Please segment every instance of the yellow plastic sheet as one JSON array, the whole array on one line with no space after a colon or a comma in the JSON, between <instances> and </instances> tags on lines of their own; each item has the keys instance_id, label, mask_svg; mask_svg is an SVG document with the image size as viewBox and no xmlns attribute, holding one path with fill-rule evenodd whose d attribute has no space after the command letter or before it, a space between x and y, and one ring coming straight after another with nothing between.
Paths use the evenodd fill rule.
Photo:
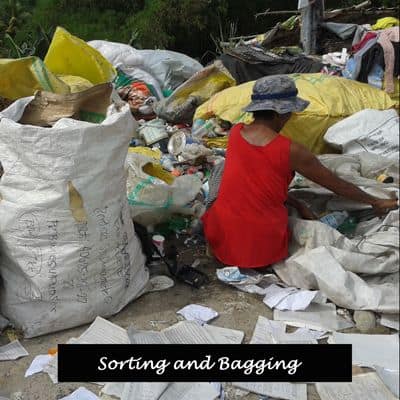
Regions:
<instances>
[{"instance_id":1,"label":"yellow plastic sheet","mask_svg":"<svg viewBox=\"0 0 400 400\"><path fill-rule=\"evenodd\" d=\"M175 178L172 174L165 170L160 164L152 163L148 163L143 166L142 170L147 174L156 178L160 179L170 185L174 182Z\"/></svg>"},{"instance_id":2,"label":"yellow plastic sheet","mask_svg":"<svg viewBox=\"0 0 400 400\"><path fill-rule=\"evenodd\" d=\"M141 154L148 157L158 161L161 159L162 154L160 150L158 149L152 149L148 147L138 146L134 147L129 147L128 152L133 153Z\"/></svg>"},{"instance_id":3,"label":"yellow plastic sheet","mask_svg":"<svg viewBox=\"0 0 400 400\"><path fill-rule=\"evenodd\" d=\"M59 75L58 78L62 81L69 86L71 94L72 93L76 93L84 91L94 86L93 85L92 83L86 79L77 76L69 75Z\"/></svg>"},{"instance_id":4,"label":"yellow plastic sheet","mask_svg":"<svg viewBox=\"0 0 400 400\"><path fill-rule=\"evenodd\" d=\"M176 123L183 122L191 122L196 106L203 103L216 93L232 86L236 85L236 82L229 72L220 61L216 61L215 63L198 72L175 90L172 94L165 102L160 104L157 114L168 121ZM190 100L196 99L194 103Z\"/></svg>"},{"instance_id":5,"label":"yellow plastic sheet","mask_svg":"<svg viewBox=\"0 0 400 400\"><path fill-rule=\"evenodd\" d=\"M62 94L70 93L70 89L68 85L58 78L47 69L42 60L36 57L28 57L19 59L0 59L0 96L13 100L33 95L38 90L42 90L55 93Z\"/></svg>"},{"instance_id":6,"label":"yellow plastic sheet","mask_svg":"<svg viewBox=\"0 0 400 400\"><path fill-rule=\"evenodd\" d=\"M47 54L44 61L47 68L55 74L60 75L71 75L84 78L93 84L97 84L109 82L113 80L116 74L114 67L95 49L82 40L72 35L63 28L58 27L54 35Z\"/></svg>"},{"instance_id":7,"label":"yellow plastic sheet","mask_svg":"<svg viewBox=\"0 0 400 400\"><path fill-rule=\"evenodd\" d=\"M322 74L295 74L290 76L294 79L301 98L311 102L305 111L293 114L282 133L295 141L304 145L316 154L326 153L333 150L324 142L323 137L329 127L341 120L361 110L369 108L383 110L391 108L397 105L386 92L372 87L367 84ZM194 119L207 119L215 116L233 123L241 122L248 123L252 122L252 115L241 111L250 101L254 81L227 89L217 94L197 109Z\"/></svg>"},{"instance_id":8,"label":"yellow plastic sheet","mask_svg":"<svg viewBox=\"0 0 400 400\"><path fill-rule=\"evenodd\" d=\"M399 26L400 24L400 20L394 17L383 17L385 18L378 19L375 25L372 26L372 29L375 30L382 30L397 26Z\"/></svg>"},{"instance_id":9,"label":"yellow plastic sheet","mask_svg":"<svg viewBox=\"0 0 400 400\"><path fill-rule=\"evenodd\" d=\"M227 148L229 136L224 136L223 137L213 138L206 138L204 141L205 145L210 148Z\"/></svg>"}]
</instances>

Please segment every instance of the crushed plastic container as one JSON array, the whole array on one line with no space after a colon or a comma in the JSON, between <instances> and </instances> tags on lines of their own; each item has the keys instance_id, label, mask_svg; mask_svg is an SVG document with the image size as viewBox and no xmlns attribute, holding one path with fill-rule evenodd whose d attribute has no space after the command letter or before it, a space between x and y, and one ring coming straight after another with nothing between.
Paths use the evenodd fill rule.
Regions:
<instances>
[{"instance_id":1,"label":"crushed plastic container","mask_svg":"<svg viewBox=\"0 0 400 400\"><path fill-rule=\"evenodd\" d=\"M349 216L348 212L344 211L335 211L320 218L320 222L321 222L332 227L332 228L337 229L340 225L344 223L344 222Z\"/></svg>"}]
</instances>

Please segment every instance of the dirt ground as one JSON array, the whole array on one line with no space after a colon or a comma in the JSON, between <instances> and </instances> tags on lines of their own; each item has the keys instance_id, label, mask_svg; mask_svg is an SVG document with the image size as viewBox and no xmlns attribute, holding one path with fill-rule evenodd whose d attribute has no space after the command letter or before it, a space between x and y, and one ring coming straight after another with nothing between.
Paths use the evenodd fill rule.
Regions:
<instances>
[{"instance_id":1,"label":"dirt ground","mask_svg":"<svg viewBox=\"0 0 400 400\"><path fill-rule=\"evenodd\" d=\"M127 329L132 324L137 328L149 330L161 330L179 321L176 311L188 304L194 303L208 306L214 309L219 313L219 317L212 322L213 325L245 331L245 343L249 342L259 314L272 320L272 312L257 295L248 294L223 284L216 279L215 274L216 263L204 256L204 248L200 247L196 249L187 249L180 253L180 258L188 261L200 257L201 262L200 269L207 273L212 281L202 289L194 289L184 284L178 283L172 288L166 291L149 293L134 301L109 320ZM62 398L81 386L86 387L97 394L101 388L97 385L80 383L65 383L53 384L47 374L40 373L24 379L25 372L36 355L47 353L48 349L56 347L58 343L65 343L69 338L79 336L89 325L76 328L31 339L22 339L21 342L30 355L17 361L0 362L0 395L15 400L54 400ZM259 395L249 394L245 396L235 394L236 390L232 388L228 400L240 399L245 400L253 400L260 399ZM318 400L319 398L311 384L309 388L308 400ZM0 338L0 345L8 343L9 339L3 334ZM15 392L22 392L22 397L17 396Z\"/></svg>"}]
</instances>

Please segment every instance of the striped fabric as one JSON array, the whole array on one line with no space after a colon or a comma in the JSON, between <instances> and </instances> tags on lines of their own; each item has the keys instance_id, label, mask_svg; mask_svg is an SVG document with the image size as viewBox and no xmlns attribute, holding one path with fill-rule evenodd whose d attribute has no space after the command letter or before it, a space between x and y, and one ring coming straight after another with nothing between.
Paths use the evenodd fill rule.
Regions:
<instances>
[{"instance_id":1,"label":"striped fabric","mask_svg":"<svg viewBox=\"0 0 400 400\"><path fill-rule=\"evenodd\" d=\"M209 209L215 200L216 200L221 182L224 169L224 162L220 162L214 166L211 172L211 174L209 178L209 193L206 205L206 208Z\"/></svg>"}]
</instances>

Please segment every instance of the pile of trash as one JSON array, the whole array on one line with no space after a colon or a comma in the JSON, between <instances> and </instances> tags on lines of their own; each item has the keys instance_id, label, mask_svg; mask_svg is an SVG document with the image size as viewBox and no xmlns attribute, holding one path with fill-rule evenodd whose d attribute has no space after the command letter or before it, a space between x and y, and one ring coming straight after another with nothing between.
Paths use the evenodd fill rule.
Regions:
<instances>
[{"instance_id":1,"label":"pile of trash","mask_svg":"<svg viewBox=\"0 0 400 400\"><path fill-rule=\"evenodd\" d=\"M179 336L182 343L243 343L243 332L208 325L210 311L193 307L180 313L191 318L158 332L137 331L133 326L127 331L99 317L113 316L134 299L154 289L140 242L132 221L143 226L152 234L163 234L162 227L175 234L194 233L211 197L209 180L214 168L223 166L230 129L237 122L251 123L252 115L241 110L249 102L255 79L282 72L292 75L301 97L311 102L307 110L293 115L282 133L312 150L326 167L373 195L388 198L399 195L399 101L395 95L398 84L398 20L391 20L388 28L382 20L371 26L342 27L325 25L339 35L354 35L354 47L320 57L304 55L298 47L268 48L268 36L227 48L222 56L206 67L186 55L166 50L138 50L124 44L96 40L87 43L58 27L44 61L36 57L0 61L0 148L2 171L0 182L1 291L0 312L29 338L95 321L80 338L71 338L70 343L172 343ZM218 280L242 291L256 295L273 311L274 321L260 316L250 343L316 343L328 334L331 343L353 343L353 364L369 367L376 371L355 377L352 384L316 384L316 389L322 400L334 398L331 391L369 396L368 386L376 391L376 399L390 399L399 392L393 383L400 372L394 356L399 346L397 335L344 334L336 332L355 326L364 333L377 323L395 330L399 330L399 211L392 211L382 220L360 204L348 202L297 174L289 191L308 204L320 220L304 221L291 214L292 242L288 259L273 266L268 274L231 267L217 269ZM180 398L220 399L233 388L231 384L107 383L101 390L100 398L106 395L129 400L133 393L148 393L146 398L166 400ZM240 383L237 390L290 400L307 400L307 384ZM56 383L56 358L51 353L35 360L26 376L43 371ZM27 355L17 342L0 349L0 361ZM159 256L163 258L162 235L159 242ZM300 328L289 334L287 325ZM83 387L80 394L70 398L85 398ZM0 317L0 329L8 323Z\"/></svg>"}]
</instances>

